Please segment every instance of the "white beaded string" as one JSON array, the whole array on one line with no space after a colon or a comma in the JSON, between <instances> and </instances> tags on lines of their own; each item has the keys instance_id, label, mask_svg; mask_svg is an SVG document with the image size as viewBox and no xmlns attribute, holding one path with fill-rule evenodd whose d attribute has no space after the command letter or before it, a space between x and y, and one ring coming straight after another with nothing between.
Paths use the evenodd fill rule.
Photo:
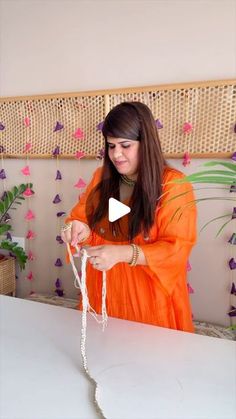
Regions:
<instances>
[{"instance_id":1,"label":"white beaded string","mask_svg":"<svg viewBox=\"0 0 236 419\"><path fill-rule=\"evenodd\" d=\"M81 339L81 344L80 344L83 367L86 374L90 381L94 386L94 399L97 410L101 418L106 418L99 404L98 399L98 385L95 379L91 375L88 369L87 363L86 348L87 317L87 312L89 312L95 319L98 323L102 323L103 329L104 330L107 323L106 300L106 273L104 270L102 273L102 318L101 322L97 317L97 314L93 308L90 305L87 292L86 279L86 266L88 257L89 257L85 249L81 251L75 245L76 252L81 255L81 280L76 268L69 244L67 242L67 249L70 261L75 278L74 284L76 288L80 288L82 297L82 316Z\"/></svg>"}]
</instances>

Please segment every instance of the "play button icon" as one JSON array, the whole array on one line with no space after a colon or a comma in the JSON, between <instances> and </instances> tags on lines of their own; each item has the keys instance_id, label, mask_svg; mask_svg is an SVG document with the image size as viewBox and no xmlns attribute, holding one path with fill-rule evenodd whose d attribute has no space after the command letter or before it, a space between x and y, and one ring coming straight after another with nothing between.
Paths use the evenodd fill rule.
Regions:
<instances>
[{"instance_id":1,"label":"play button icon","mask_svg":"<svg viewBox=\"0 0 236 419\"><path fill-rule=\"evenodd\" d=\"M108 218L110 222L113 222L124 216L130 212L132 210L128 206L113 198L109 198L108 214Z\"/></svg>"}]
</instances>

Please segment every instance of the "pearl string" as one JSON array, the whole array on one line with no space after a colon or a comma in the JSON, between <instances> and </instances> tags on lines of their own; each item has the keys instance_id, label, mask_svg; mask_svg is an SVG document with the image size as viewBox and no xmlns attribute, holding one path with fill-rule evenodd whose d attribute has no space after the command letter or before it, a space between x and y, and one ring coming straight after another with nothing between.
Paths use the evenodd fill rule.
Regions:
<instances>
[{"instance_id":1,"label":"pearl string","mask_svg":"<svg viewBox=\"0 0 236 419\"><path fill-rule=\"evenodd\" d=\"M106 299L106 273L104 270L102 273L102 321L98 320L97 315L95 311L90 305L87 292L86 279L86 266L88 257L89 257L85 249L80 252L79 248L75 245L76 252L82 256L81 261L81 280L76 268L69 244L67 242L67 249L70 261L75 278L74 283L75 287L81 289L82 299L82 318L81 337L81 341L80 345L83 367L87 377L94 387L94 400L97 411L101 418L106 419L102 409L99 404L98 399L98 385L95 379L91 375L88 369L87 363L86 348L86 342L87 320L87 312L89 312L95 319L98 323L102 323L103 329L104 330L107 324Z\"/></svg>"}]
</instances>

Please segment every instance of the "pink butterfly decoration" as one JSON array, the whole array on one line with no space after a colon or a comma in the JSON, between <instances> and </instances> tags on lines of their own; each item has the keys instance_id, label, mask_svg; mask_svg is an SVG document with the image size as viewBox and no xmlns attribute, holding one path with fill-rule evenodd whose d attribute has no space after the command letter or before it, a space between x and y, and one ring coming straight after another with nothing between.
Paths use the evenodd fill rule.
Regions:
<instances>
[{"instance_id":1,"label":"pink butterfly decoration","mask_svg":"<svg viewBox=\"0 0 236 419\"><path fill-rule=\"evenodd\" d=\"M77 151L75 155L76 158L79 159L80 159L85 156L85 153L82 151Z\"/></svg>"},{"instance_id":2,"label":"pink butterfly decoration","mask_svg":"<svg viewBox=\"0 0 236 419\"><path fill-rule=\"evenodd\" d=\"M183 133L186 133L187 134L191 132L193 128L191 123L187 122L186 121L183 125Z\"/></svg>"},{"instance_id":3,"label":"pink butterfly decoration","mask_svg":"<svg viewBox=\"0 0 236 419\"><path fill-rule=\"evenodd\" d=\"M32 145L31 143L26 143L24 151L25 153L29 151L31 149Z\"/></svg>"},{"instance_id":4,"label":"pink butterfly decoration","mask_svg":"<svg viewBox=\"0 0 236 419\"><path fill-rule=\"evenodd\" d=\"M79 127L73 134L73 136L74 138L80 140L78 139L83 139L84 135L84 133Z\"/></svg>"},{"instance_id":5,"label":"pink butterfly decoration","mask_svg":"<svg viewBox=\"0 0 236 419\"><path fill-rule=\"evenodd\" d=\"M29 188L27 188L23 194L25 197L29 197L33 195L35 193Z\"/></svg>"},{"instance_id":6,"label":"pink butterfly decoration","mask_svg":"<svg viewBox=\"0 0 236 419\"><path fill-rule=\"evenodd\" d=\"M182 163L184 167L185 167L191 163L191 161L190 154L187 152L184 153L183 161Z\"/></svg>"},{"instance_id":7,"label":"pink butterfly decoration","mask_svg":"<svg viewBox=\"0 0 236 419\"><path fill-rule=\"evenodd\" d=\"M25 117L24 120L24 125L27 127L31 126L30 125L30 118L29 117Z\"/></svg>"},{"instance_id":8,"label":"pink butterfly decoration","mask_svg":"<svg viewBox=\"0 0 236 419\"><path fill-rule=\"evenodd\" d=\"M30 175L30 171L29 166L26 166L22 169L21 170L22 174L26 176L29 176Z\"/></svg>"},{"instance_id":9,"label":"pink butterfly decoration","mask_svg":"<svg viewBox=\"0 0 236 419\"><path fill-rule=\"evenodd\" d=\"M36 235L32 230L28 230L26 237L28 240L31 240L35 238L36 236Z\"/></svg>"},{"instance_id":10,"label":"pink butterfly decoration","mask_svg":"<svg viewBox=\"0 0 236 419\"><path fill-rule=\"evenodd\" d=\"M86 184L82 178L80 178L76 184L75 183L74 187L79 188L83 188L87 185Z\"/></svg>"},{"instance_id":11,"label":"pink butterfly decoration","mask_svg":"<svg viewBox=\"0 0 236 419\"><path fill-rule=\"evenodd\" d=\"M35 217L34 213L30 210L29 209L25 217L26 220L31 220L35 219Z\"/></svg>"},{"instance_id":12,"label":"pink butterfly decoration","mask_svg":"<svg viewBox=\"0 0 236 419\"><path fill-rule=\"evenodd\" d=\"M192 270L192 267L188 259L187 264L187 270L188 272Z\"/></svg>"},{"instance_id":13,"label":"pink butterfly decoration","mask_svg":"<svg viewBox=\"0 0 236 419\"><path fill-rule=\"evenodd\" d=\"M194 290L188 282L187 285L187 286L189 294L194 294Z\"/></svg>"},{"instance_id":14,"label":"pink butterfly decoration","mask_svg":"<svg viewBox=\"0 0 236 419\"><path fill-rule=\"evenodd\" d=\"M33 261L35 258L35 257L32 251L30 249L27 256L29 261Z\"/></svg>"},{"instance_id":15,"label":"pink butterfly decoration","mask_svg":"<svg viewBox=\"0 0 236 419\"><path fill-rule=\"evenodd\" d=\"M27 279L31 281L33 280L33 275L32 271L30 271L26 278Z\"/></svg>"}]
</instances>

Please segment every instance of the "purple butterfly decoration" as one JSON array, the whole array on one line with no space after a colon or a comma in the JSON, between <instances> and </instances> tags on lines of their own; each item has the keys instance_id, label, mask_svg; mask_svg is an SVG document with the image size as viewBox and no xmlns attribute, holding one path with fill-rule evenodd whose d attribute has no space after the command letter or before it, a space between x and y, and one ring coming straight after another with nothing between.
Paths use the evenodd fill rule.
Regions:
<instances>
[{"instance_id":1,"label":"purple butterfly decoration","mask_svg":"<svg viewBox=\"0 0 236 419\"><path fill-rule=\"evenodd\" d=\"M233 281L230 293L231 294L236 296L236 287Z\"/></svg>"},{"instance_id":2,"label":"purple butterfly decoration","mask_svg":"<svg viewBox=\"0 0 236 419\"><path fill-rule=\"evenodd\" d=\"M236 307L232 306L231 307L231 308L229 312L228 313L229 316L231 317L235 317L236 315Z\"/></svg>"},{"instance_id":3,"label":"purple butterfly decoration","mask_svg":"<svg viewBox=\"0 0 236 419\"><path fill-rule=\"evenodd\" d=\"M234 133L236 133L236 124L235 122L234 129Z\"/></svg>"},{"instance_id":4,"label":"purple butterfly decoration","mask_svg":"<svg viewBox=\"0 0 236 419\"><path fill-rule=\"evenodd\" d=\"M0 121L0 131L2 131L6 128L5 127Z\"/></svg>"},{"instance_id":5,"label":"purple butterfly decoration","mask_svg":"<svg viewBox=\"0 0 236 419\"><path fill-rule=\"evenodd\" d=\"M7 223L11 220L11 216L7 213L5 213L2 219L3 222Z\"/></svg>"},{"instance_id":6,"label":"purple butterfly decoration","mask_svg":"<svg viewBox=\"0 0 236 419\"><path fill-rule=\"evenodd\" d=\"M59 146L56 146L52 154L54 155L52 156L58 156L60 154L60 150Z\"/></svg>"},{"instance_id":7,"label":"purple butterfly decoration","mask_svg":"<svg viewBox=\"0 0 236 419\"><path fill-rule=\"evenodd\" d=\"M61 211L59 213L58 211L56 215L58 216L56 217L61 217L67 214L65 213L67 212Z\"/></svg>"},{"instance_id":8,"label":"purple butterfly decoration","mask_svg":"<svg viewBox=\"0 0 236 419\"><path fill-rule=\"evenodd\" d=\"M156 126L158 129L162 129L163 127L163 126L162 122L158 119L155 120Z\"/></svg>"},{"instance_id":9,"label":"purple butterfly decoration","mask_svg":"<svg viewBox=\"0 0 236 419\"><path fill-rule=\"evenodd\" d=\"M55 283L56 288L60 288L61 286L61 282L59 278L58 277Z\"/></svg>"},{"instance_id":10,"label":"purple butterfly decoration","mask_svg":"<svg viewBox=\"0 0 236 419\"><path fill-rule=\"evenodd\" d=\"M0 172L0 179L3 179L1 180L6 179L6 175L4 169L1 169Z\"/></svg>"},{"instance_id":11,"label":"purple butterfly decoration","mask_svg":"<svg viewBox=\"0 0 236 419\"><path fill-rule=\"evenodd\" d=\"M5 148L1 145L0 146L0 154L5 152Z\"/></svg>"},{"instance_id":12,"label":"purple butterfly decoration","mask_svg":"<svg viewBox=\"0 0 236 419\"><path fill-rule=\"evenodd\" d=\"M236 260L235 262L234 258L231 258L228 263L231 270L232 270L236 269Z\"/></svg>"},{"instance_id":13,"label":"purple butterfly decoration","mask_svg":"<svg viewBox=\"0 0 236 419\"><path fill-rule=\"evenodd\" d=\"M232 215L232 219L235 219L236 217L236 207L234 207L233 210Z\"/></svg>"},{"instance_id":14,"label":"purple butterfly decoration","mask_svg":"<svg viewBox=\"0 0 236 419\"><path fill-rule=\"evenodd\" d=\"M56 289L55 292L59 297L63 297L64 295L64 291L60 289Z\"/></svg>"},{"instance_id":15,"label":"purple butterfly decoration","mask_svg":"<svg viewBox=\"0 0 236 419\"><path fill-rule=\"evenodd\" d=\"M55 199L54 197L53 203L56 204L60 203L61 201L59 194L56 194Z\"/></svg>"},{"instance_id":16,"label":"purple butterfly decoration","mask_svg":"<svg viewBox=\"0 0 236 419\"><path fill-rule=\"evenodd\" d=\"M56 124L55 129L54 127L54 132L62 130L64 127L64 125L57 121Z\"/></svg>"},{"instance_id":17,"label":"purple butterfly decoration","mask_svg":"<svg viewBox=\"0 0 236 419\"><path fill-rule=\"evenodd\" d=\"M55 180L61 180L62 178L61 172L58 170L57 169L56 176Z\"/></svg>"},{"instance_id":18,"label":"purple butterfly decoration","mask_svg":"<svg viewBox=\"0 0 236 419\"><path fill-rule=\"evenodd\" d=\"M60 235L58 235L56 236L56 240L59 244L63 244L64 243Z\"/></svg>"},{"instance_id":19,"label":"purple butterfly decoration","mask_svg":"<svg viewBox=\"0 0 236 419\"><path fill-rule=\"evenodd\" d=\"M57 259L54 265L57 267L62 267L63 266L62 262L60 258L57 258Z\"/></svg>"},{"instance_id":20,"label":"purple butterfly decoration","mask_svg":"<svg viewBox=\"0 0 236 419\"><path fill-rule=\"evenodd\" d=\"M235 151L231 157L232 160L236 161L236 153Z\"/></svg>"},{"instance_id":21,"label":"purple butterfly decoration","mask_svg":"<svg viewBox=\"0 0 236 419\"><path fill-rule=\"evenodd\" d=\"M4 191L0 199L3 200L7 197L7 193L8 192Z\"/></svg>"},{"instance_id":22,"label":"purple butterfly decoration","mask_svg":"<svg viewBox=\"0 0 236 419\"><path fill-rule=\"evenodd\" d=\"M236 192L236 184L234 183L233 183L230 188L230 193L235 192Z\"/></svg>"},{"instance_id":23,"label":"purple butterfly decoration","mask_svg":"<svg viewBox=\"0 0 236 419\"><path fill-rule=\"evenodd\" d=\"M228 241L230 244L235 245L236 245L236 233L233 233L229 240Z\"/></svg>"},{"instance_id":24,"label":"purple butterfly decoration","mask_svg":"<svg viewBox=\"0 0 236 419\"><path fill-rule=\"evenodd\" d=\"M6 234L6 239L10 241L12 241L12 237L10 233L8 231Z\"/></svg>"},{"instance_id":25,"label":"purple butterfly decoration","mask_svg":"<svg viewBox=\"0 0 236 419\"><path fill-rule=\"evenodd\" d=\"M104 122L103 121L99 123L96 128L97 130L98 131L102 131L103 126Z\"/></svg>"},{"instance_id":26,"label":"purple butterfly decoration","mask_svg":"<svg viewBox=\"0 0 236 419\"><path fill-rule=\"evenodd\" d=\"M97 154L96 157L97 160L102 160L104 158L105 154L105 150L104 149L100 149Z\"/></svg>"}]
</instances>

